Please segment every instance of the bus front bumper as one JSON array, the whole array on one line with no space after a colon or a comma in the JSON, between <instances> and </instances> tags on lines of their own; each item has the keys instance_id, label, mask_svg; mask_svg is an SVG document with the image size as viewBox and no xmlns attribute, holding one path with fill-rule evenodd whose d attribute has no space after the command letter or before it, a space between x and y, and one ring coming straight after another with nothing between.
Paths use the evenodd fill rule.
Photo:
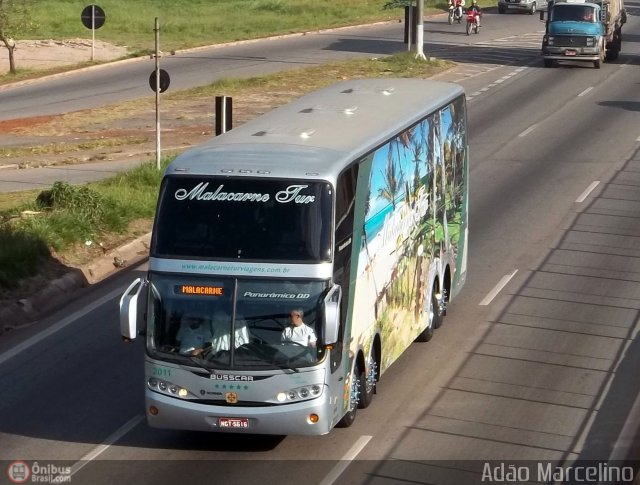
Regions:
<instances>
[{"instance_id":1,"label":"bus front bumper","mask_svg":"<svg viewBox=\"0 0 640 485\"><path fill-rule=\"evenodd\" d=\"M243 407L239 404L231 406L220 406L196 403L163 395L146 389L146 415L149 426L156 428L249 434L296 435L320 435L328 433L332 427L333 414L337 414L337 405L330 405L326 392L317 399L296 403L276 406L254 407ZM318 416L318 422L312 423L310 417L313 413ZM158 411L154 414L149 410L153 407Z\"/></svg>"}]
</instances>

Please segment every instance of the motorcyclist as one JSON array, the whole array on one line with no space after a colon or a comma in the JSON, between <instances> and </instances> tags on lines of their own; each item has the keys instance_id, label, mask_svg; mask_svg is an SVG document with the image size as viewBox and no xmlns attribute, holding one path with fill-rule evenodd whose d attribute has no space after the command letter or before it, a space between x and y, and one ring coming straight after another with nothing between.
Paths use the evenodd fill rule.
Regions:
<instances>
[{"instance_id":1,"label":"motorcyclist","mask_svg":"<svg viewBox=\"0 0 640 485\"><path fill-rule=\"evenodd\" d=\"M477 0L472 0L472 4L470 6L467 10L467 14L473 11L476 15L476 17L475 17L478 28L480 27L480 21L482 14L482 10L478 4Z\"/></svg>"},{"instance_id":2,"label":"motorcyclist","mask_svg":"<svg viewBox=\"0 0 640 485\"><path fill-rule=\"evenodd\" d=\"M449 0L449 6L456 10L454 12L457 17L461 17L463 12L463 8L465 5L465 0Z\"/></svg>"}]
</instances>

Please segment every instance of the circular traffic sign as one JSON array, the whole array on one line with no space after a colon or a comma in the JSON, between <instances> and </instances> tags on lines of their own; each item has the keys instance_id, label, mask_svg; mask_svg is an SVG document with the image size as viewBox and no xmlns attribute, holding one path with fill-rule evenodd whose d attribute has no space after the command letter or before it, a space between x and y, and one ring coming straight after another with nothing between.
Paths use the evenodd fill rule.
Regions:
<instances>
[{"instance_id":1,"label":"circular traffic sign","mask_svg":"<svg viewBox=\"0 0 640 485\"><path fill-rule=\"evenodd\" d=\"M160 68L160 76L159 83L160 93L164 92L169 88L170 82L170 78L168 72ZM156 69L151 74L149 80L149 84L151 88L155 93L156 89Z\"/></svg>"},{"instance_id":2,"label":"circular traffic sign","mask_svg":"<svg viewBox=\"0 0 640 485\"><path fill-rule=\"evenodd\" d=\"M96 5L87 5L83 10L81 14L81 20L84 26L89 29L98 29L104 25L106 17L104 12L102 8Z\"/></svg>"}]
</instances>

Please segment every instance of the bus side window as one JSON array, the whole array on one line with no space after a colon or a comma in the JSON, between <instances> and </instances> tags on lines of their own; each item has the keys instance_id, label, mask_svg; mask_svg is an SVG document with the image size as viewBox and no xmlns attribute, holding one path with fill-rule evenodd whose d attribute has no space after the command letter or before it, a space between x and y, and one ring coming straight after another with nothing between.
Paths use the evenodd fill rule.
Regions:
<instances>
[{"instance_id":1,"label":"bus side window","mask_svg":"<svg viewBox=\"0 0 640 485\"><path fill-rule=\"evenodd\" d=\"M356 185L358 173L358 165L353 165L339 176L336 189L336 219L335 238L336 246L340 248L340 243L353 235L354 206L355 206Z\"/></svg>"},{"instance_id":2,"label":"bus side window","mask_svg":"<svg viewBox=\"0 0 640 485\"><path fill-rule=\"evenodd\" d=\"M350 275L351 258L353 241L356 186L358 175L358 165L354 164L342 173L338 178L336 189L336 215L335 242L333 264L333 282L342 287L341 317L341 328L345 324L344 319L347 314L347 309Z\"/></svg>"},{"instance_id":3,"label":"bus side window","mask_svg":"<svg viewBox=\"0 0 640 485\"><path fill-rule=\"evenodd\" d=\"M340 306L340 317L339 342L337 351L332 353L332 360L331 365L332 371L339 368L342 355L341 351L348 306L351 257L353 243L355 200L359 166L354 164L342 173L338 178L336 189L335 242L333 254L333 283L342 286L342 298Z\"/></svg>"}]
</instances>

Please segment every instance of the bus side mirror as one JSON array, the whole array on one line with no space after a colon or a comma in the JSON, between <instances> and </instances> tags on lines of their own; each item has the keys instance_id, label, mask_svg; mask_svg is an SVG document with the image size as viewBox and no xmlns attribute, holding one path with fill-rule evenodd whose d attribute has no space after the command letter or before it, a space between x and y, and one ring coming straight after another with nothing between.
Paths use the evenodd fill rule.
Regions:
<instances>
[{"instance_id":1,"label":"bus side mirror","mask_svg":"<svg viewBox=\"0 0 640 485\"><path fill-rule=\"evenodd\" d=\"M339 339L339 328L340 324L339 311L340 311L338 302L326 302L324 312L324 339L326 344L335 344Z\"/></svg>"},{"instance_id":2,"label":"bus side mirror","mask_svg":"<svg viewBox=\"0 0 640 485\"><path fill-rule=\"evenodd\" d=\"M120 328L122 337L124 341L130 341L136 338L138 328L137 324L138 306L138 298L143 288L144 284L141 278L138 278L133 281L125 291L120 300Z\"/></svg>"},{"instance_id":3,"label":"bus side mirror","mask_svg":"<svg viewBox=\"0 0 640 485\"><path fill-rule=\"evenodd\" d=\"M325 344L329 345L334 344L339 341L340 317L340 305L342 294L340 285L334 285L328 293L324 300L323 325L323 332Z\"/></svg>"}]
</instances>

